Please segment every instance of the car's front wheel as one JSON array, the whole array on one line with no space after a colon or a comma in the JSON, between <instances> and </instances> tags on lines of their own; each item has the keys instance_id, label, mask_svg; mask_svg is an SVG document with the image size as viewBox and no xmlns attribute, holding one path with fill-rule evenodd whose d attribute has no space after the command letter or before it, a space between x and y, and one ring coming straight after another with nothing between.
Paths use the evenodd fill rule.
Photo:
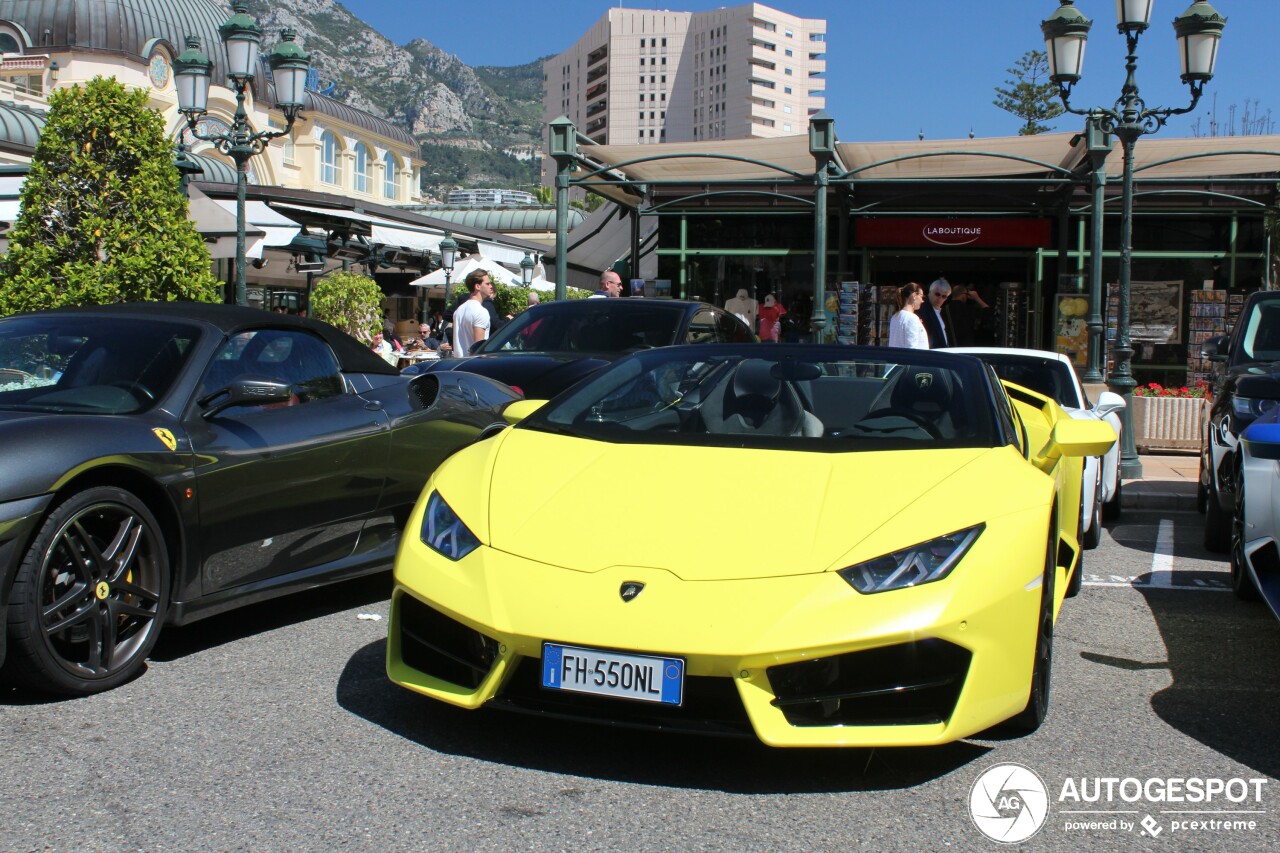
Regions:
<instances>
[{"instance_id":1,"label":"car's front wheel","mask_svg":"<svg viewBox=\"0 0 1280 853\"><path fill-rule=\"evenodd\" d=\"M48 516L29 548L16 575L8 610L8 634L11 645L6 671L15 680L33 689L65 695L87 695L111 689L138 675L160 632L168 601L170 576L168 554L160 526L145 504L131 493L114 487L94 487L69 496Z\"/></svg>"},{"instance_id":2,"label":"car's front wheel","mask_svg":"<svg viewBox=\"0 0 1280 853\"><path fill-rule=\"evenodd\" d=\"M1101 482L1096 489L1090 517L1089 530L1083 531L1081 544L1083 549L1094 549L1098 547L1101 541L1103 506L1101 498Z\"/></svg>"},{"instance_id":3,"label":"car's front wheel","mask_svg":"<svg viewBox=\"0 0 1280 853\"><path fill-rule=\"evenodd\" d=\"M1115 488L1112 498L1104 503L1102 507L1102 516L1104 520L1113 521L1119 519L1121 513L1122 503L1122 480L1117 472Z\"/></svg>"},{"instance_id":4,"label":"car's front wheel","mask_svg":"<svg viewBox=\"0 0 1280 853\"><path fill-rule=\"evenodd\" d=\"M1056 562L1056 549L1051 542L1047 549L1036 628L1034 660L1029 698L1026 707L1019 714L1008 720L1005 726L1014 733L1029 734L1037 730L1046 718L1049 706L1051 669L1052 665L1054 586L1057 571Z\"/></svg>"},{"instance_id":5,"label":"car's front wheel","mask_svg":"<svg viewBox=\"0 0 1280 853\"><path fill-rule=\"evenodd\" d=\"M1244 548L1245 532L1245 485L1242 466L1238 459L1235 469L1234 513L1231 521L1230 530L1229 562L1232 588L1235 595L1241 600L1256 601L1260 599L1260 594L1248 570L1245 560Z\"/></svg>"},{"instance_id":6,"label":"car's front wheel","mask_svg":"<svg viewBox=\"0 0 1280 853\"><path fill-rule=\"evenodd\" d=\"M1228 551L1230 532L1230 519L1221 506L1216 480L1213 472L1209 472L1209 484L1207 488L1205 516L1204 520L1203 547L1211 552L1222 553Z\"/></svg>"}]
</instances>

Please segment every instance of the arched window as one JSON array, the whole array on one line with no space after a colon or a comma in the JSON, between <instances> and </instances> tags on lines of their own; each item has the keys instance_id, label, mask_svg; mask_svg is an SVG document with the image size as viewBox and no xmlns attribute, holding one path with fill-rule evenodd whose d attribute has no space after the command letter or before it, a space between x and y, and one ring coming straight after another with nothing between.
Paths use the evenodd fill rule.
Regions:
<instances>
[{"instance_id":1,"label":"arched window","mask_svg":"<svg viewBox=\"0 0 1280 853\"><path fill-rule=\"evenodd\" d=\"M340 156L340 147L336 138L331 132L325 131L322 137L322 145L320 169L320 179L324 184L341 185L342 179Z\"/></svg>"},{"instance_id":2,"label":"arched window","mask_svg":"<svg viewBox=\"0 0 1280 853\"><path fill-rule=\"evenodd\" d=\"M4 32L0 32L0 52L14 54L20 54L22 51L16 39L11 34Z\"/></svg>"},{"instance_id":3,"label":"arched window","mask_svg":"<svg viewBox=\"0 0 1280 853\"><path fill-rule=\"evenodd\" d=\"M361 193L369 193L371 189L369 174L369 153L367 147L362 143L357 143L354 149L354 191Z\"/></svg>"},{"instance_id":4,"label":"arched window","mask_svg":"<svg viewBox=\"0 0 1280 853\"><path fill-rule=\"evenodd\" d=\"M396 158L391 152L386 152L383 157L384 171L384 196L389 199L397 199L398 171L398 164Z\"/></svg>"}]
</instances>

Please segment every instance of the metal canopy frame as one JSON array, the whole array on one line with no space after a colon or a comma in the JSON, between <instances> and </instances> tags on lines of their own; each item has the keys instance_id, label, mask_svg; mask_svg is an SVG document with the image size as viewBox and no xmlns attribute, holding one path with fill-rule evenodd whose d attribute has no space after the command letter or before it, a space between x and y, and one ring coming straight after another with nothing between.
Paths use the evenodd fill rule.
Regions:
<instances>
[{"instance_id":1,"label":"metal canopy frame","mask_svg":"<svg viewBox=\"0 0 1280 853\"><path fill-rule=\"evenodd\" d=\"M836 148L833 121L821 113L811 117L809 149L815 165L809 173L766 160L735 154L701 151L661 151L612 163L595 158L590 151L598 145L562 116L549 124L550 152L557 165L556 299L564 298L567 264L569 192L575 188L599 194L625 208L632 219L632 259L637 259L640 216L711 215L725 216L810 215L813 219L814 246L813 315L809 320L815 333L825 327L824 298L828 244L827 201L833 189L841 221L874 211L876 216L920 216L922 210L881 210L940 186L969 189L969 197L1003 198L1006 202L993 209L937 211L937 215L1015 216L1030 208L1038 215L1058 217L1064 234L1068 217L1095 211L1093 255L1106 256L1101 247L1102 219L1107 205L1120 196L1108 197L1105 164L1111 140L1087 127L1070 142L1069 166L1000 151L957 149L912 152L852 167L845 167ZM1274 172L1216 177L1147 177L1141 184L1158 188L1139 193L1139 197L1180 196L1229 202L1240 210L1259 209L1280 216L1280 167ZM1028 165L1027 173L949 177L868 177L866 172L904 162L941 157L988 158ZM707 177L695 179L629 178L628 168L670 160L737 162L776 173L768 177ZM1244 156L1280 157L1280 150L1252 149L1189 152L1136 167L1135 174L1180 162L1217 157ZM1205 186L1256 187L1270 198L1262 200ZM855 203L860 190L880 190L897 187L903 191ZM1091 288L1091 324L1100 308L1100 285ZM1092 199L1082 206L1072 205L1076 193L1092 190ZM773 205L753 207L740 203L748 199L770 199ZM1035 188L1045 192L1032 199L1012 191ZM692 192L676 195L658 191L684 187ZM1064 243L1057 252L1064 258L1072 252ZM740 204L711 207L715 202L731 200Z\"/></svg>"}]
</instances>

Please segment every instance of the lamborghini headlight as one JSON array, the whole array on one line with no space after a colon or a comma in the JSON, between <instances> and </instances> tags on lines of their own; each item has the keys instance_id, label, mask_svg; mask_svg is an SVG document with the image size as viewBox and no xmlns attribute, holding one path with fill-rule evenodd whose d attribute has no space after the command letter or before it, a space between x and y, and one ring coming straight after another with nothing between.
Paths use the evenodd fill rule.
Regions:
<instances>
[{"instance_id":1,"label":"lamborghini headlight","mask_svg":"<svg viewBox=\"0 0 1280 853\"><path fill-rule=\"evenodd\" d=\"M860 593L869 594L909 587L940 580L951 572L986 527L981 523L975 526L943 536L864 562L839 570L839 575Z\"/></svg>"},{"instance_id":2,"label":"lamborghini headlight","mask_svg":"<svg viewBox=\"0 0 1280 853\"><path fill-rule=\"evenodd\" d=\"M432 492L428 500L421 527L420 536L422 542L448 559L458 561L479 547L480 543L476 536L469 530L459 517L437 492Z\"/></svg>"}]
</instances>

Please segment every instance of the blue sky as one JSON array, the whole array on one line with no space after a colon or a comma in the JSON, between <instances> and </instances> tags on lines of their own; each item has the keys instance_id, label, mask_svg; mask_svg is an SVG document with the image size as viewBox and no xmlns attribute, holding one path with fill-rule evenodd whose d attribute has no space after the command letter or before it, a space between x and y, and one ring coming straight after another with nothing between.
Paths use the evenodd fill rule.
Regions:
<instances>
[{"instance_id":1,"label":"blue sky","mask_svg":"<svg viewBox=\"0 0 1280 853\"><path fill-rule=\"evenodd\" d=\"M993 106L994 87L1005 83L1008 68L1027 50L1044 48L1038 24L1058 7L1056 0L876 0L781 0L766 4L795 15L828 19L827 111L834 116L841 141L909 139L922 131L927 139L1015 135L1019 120ZM566 49L613 4L599 0L480 0L407 3L403 0L345 0L344 6L400 45L420 36L472 65L516 65ZM1193 119L1202 115L1201 130L1207 134L1208 112L1216 93L1218 118L1225 121L1229 106L1258 100L1264 113L1269 107L1280 131L1280 77L1273 68L1280 32L1279 0L1211 0L1228 21L1215 76L1197 113L1173 119L1161 135L1191 136ZM1074 107L1111 106L1124 80L1125 44L1115 28L1115 0L1077 0L1076 7L1093 20L1083 78L1071 100ZM1138 86L1148 106L1184 107L1190 98L1180 79L1172 19L1190 5L1190 0L1156 0L1152 25L1139 44ZM655 4L627 3L627 8L670 8L699 12L738 3L664 0ZM1081 120L1065 115L1054 122L1055 130L1075 131Z\"/></svg>"}]
</instances>

